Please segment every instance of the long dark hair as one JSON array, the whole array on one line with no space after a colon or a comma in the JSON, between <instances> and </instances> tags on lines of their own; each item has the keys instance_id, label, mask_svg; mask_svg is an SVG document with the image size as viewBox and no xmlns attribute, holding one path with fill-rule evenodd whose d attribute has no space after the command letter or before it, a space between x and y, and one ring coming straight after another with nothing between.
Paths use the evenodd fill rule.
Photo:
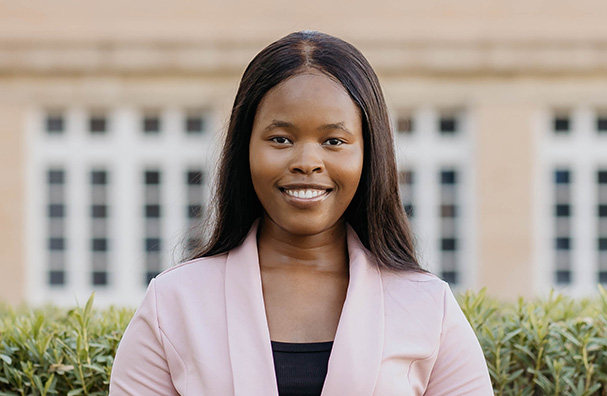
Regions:
<instances>
[{"instance_id":1,"label":"long dark hair","mask_svg":"<svg viewBox=\"0 0 607 396\"><path fill-rule=\"evenodd\" d=\"M290 34L266 47L250 62L243 75L234 103L219 166L212 230L209 241L194 249L189 259L210 256L226 252L240 245L255 220L262 215L263 209L253 188L249 165L249 144L254 119L259 103L268 91L290 77L312 69L318 70L341 84L361 110L364 142L364 158L362 174L358 189L345 214L346 221L353 227L363 244L376 258L379 265L394 270L422 271L415 256L412 232L399 196L398 179L391 128L386 105L377 76L364 56L352 45L338 38L318 32L304 31Z\"/></svg>"}]
</instances>

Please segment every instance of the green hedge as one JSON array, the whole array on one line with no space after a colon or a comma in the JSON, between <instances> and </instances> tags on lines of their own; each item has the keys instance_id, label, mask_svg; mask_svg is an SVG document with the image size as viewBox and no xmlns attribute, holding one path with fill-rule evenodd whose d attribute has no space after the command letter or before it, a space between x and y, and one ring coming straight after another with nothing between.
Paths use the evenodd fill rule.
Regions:
<instances>
[{"instance_id":1,"label":"green hedge","mask_svg":"<svg viewBox=\"0 0 607 396\"><path fill-rule=\"evenodd\" d=\"M551 294L550 298L531 302L520 299L518 304L502 304L485 296L484 292L463 294L459 299L462 308L474 327L485 353L496 395L607 395L607 292L599 287L599 298L576 300L560 295ZM0 395L106 395L113 358L122 333L133 314L133 310L112 308L101 311L92 309L93 297L85 306L67 311L53 307L43 309L15 311L0 307Z\"/></svg>"},{"instance_id":2,"label":"green hedge","mask_svg":"<svg viewBox=\"0 0 607 396\"><path fill-rule=\"evenodd\" d=\"M485 355L496 395L607 395L607 292L599 285L599 296L595 299L576 300L551 293L548 299L532 302L519 299L518 304L505 305L484 297L484 291L478 294L467 293L460 298L460 305L471 323L479 339Z\"/></svg>"}]
</instances>

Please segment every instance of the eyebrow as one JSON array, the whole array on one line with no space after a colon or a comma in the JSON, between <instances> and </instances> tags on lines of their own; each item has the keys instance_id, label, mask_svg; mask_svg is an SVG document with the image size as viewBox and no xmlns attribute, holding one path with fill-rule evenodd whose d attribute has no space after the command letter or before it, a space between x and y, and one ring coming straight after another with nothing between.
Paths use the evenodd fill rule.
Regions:
<instances>
[{"instance_id":1,"label":"eyebrow","mask_svg":"<svg viewBox=\"0 0 607 396\"><path fill-rule=\"evenodd\" d=\"M265 129L265 131L270 131L276 128L280 128L299 129L295 125L289 122L285 121L277 120L273 120ZM340 122L336 123L326 124L318 128L318 130L324 131L338 129L343 131L351 135L354 135L350 130L346 128L344 122Z\"/></svg>"}]
</instances>

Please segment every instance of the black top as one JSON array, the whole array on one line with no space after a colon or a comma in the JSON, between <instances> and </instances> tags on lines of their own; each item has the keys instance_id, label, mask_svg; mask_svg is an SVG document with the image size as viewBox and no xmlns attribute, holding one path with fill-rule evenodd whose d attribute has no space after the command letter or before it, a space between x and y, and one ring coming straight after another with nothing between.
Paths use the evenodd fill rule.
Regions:
<instances>
[{"instance_id":1,"label":"black top","mask_svg":"<svg viewBox=\"0 0 607 396\"><path fill-rule=\"evenodd\" d=\"M327 372L328 362L333 342L297 343L288 343L271 341L278 388L279 396L320 396Z\"/></svg>"}]
</instances>

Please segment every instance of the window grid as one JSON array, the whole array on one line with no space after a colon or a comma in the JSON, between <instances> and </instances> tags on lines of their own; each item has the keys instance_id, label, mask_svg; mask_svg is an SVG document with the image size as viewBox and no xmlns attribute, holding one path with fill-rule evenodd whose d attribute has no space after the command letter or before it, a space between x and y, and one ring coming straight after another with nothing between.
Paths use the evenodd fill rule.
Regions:
<instances>
[{"instance_id":1,"label":"window grid","mask_svg":"<svg viewBox=\"0 0 607 396\"><path fill-rule=\"evenodd\" d=\"M400 195L404 209L409 219L413 221L415 215L414 196L414 180L415 174L413 170L401 170L398 175L399 183Z\"/></svg>"},{"instance_id":2,"label":"window grid","mask_svg":"<svg viewBox=\"0 0 607 396\"><path fill-rule=\"evenodd\" d=\"M195 108L181 109L171 107L163 108L131 107L112 109L93 107L86 109L77 107L65 110L54 108L36 109L32 112L31 133L35 134L28 146L28 158L32 158L32 169L38 177L29 194L28 213L32 213L31 222L34 232L28 233L28 242L36 251L28 257L28 266L32 274L28 288L28 299L37 305L49 301L65 305L85 299L94 291L98 291L96 303L103 305L126 302L133 304L139 302L149 279L170 265L167 261L179 259L171 249L172 255L167 254L168 249L188 237L199 246L195 232L187 233L188 227L205 213L207 190L206 174L200 186L194 181L191 186L186 180L188 172L206 173L212 162L214 138L208 134L210 117L206 109ZM144 128L153 135L155 130L164 135L161 139L145 135ZM120 167L120 173L109 172L115 165ZM186 131L188 117L190 134Z\"/></svg>"},{"instance_id":3,"label":"window grid","mask_svg":"<svg viewBox=\"0 0 607 396\"><path fill-rule=\"evenodd\" d=\"M64 133L65 127L64 114L56 112L52 112L47 114L45 120L45 129L48 135L59 135Z\"/></svg>"},{"instance_id":4,"label":"window grid","mask_svg":"<svg viewBox=\"0 0 607 396\"><path fill-rule=\"evenodd\" d=\"M438 130L441 136L445 136L456 135L460 130L459 126L460 122L456 113L447 112L440 115L438 121Z\"/></svg>"},{"instance_id":5,"label":"window grid","mask_svg":"<svg viewBox=\"0 0 607 396\"><path fill-rule=\"evenodd\" d=\"M47 239L48 269L48 276L47 281L50 287L60 287L66 285L66 223L65 196L65 170L61 168L51 168L47 170L47 204L48 208L47 219L48 235Z\"/></svg>"},{"instance_id":6,"label":"window grid","mask_svg":"<svg viewBox=\"0 0 607 396\"><path fill-rule=\"evenodd\" d=\"M159 112L148 111L143 115L141 123L142 123L142 130L144 134L149 135L156 135L160 134L162 127L162 121Z\"/></svg>"},{"instance_id":7,"label":"window grid","mask_svg":"<svg viewBox=\"0 0 607 396\"><path fill-rule=\"evenodd\" d=\"M145 259L145 284L149 283L152 279L162 271L162 234L161 199L161 176L162 174L160 169L148 169L144 171L143 183L144 185L144 201L143 211L145 236L143 241L144 245Z\"/></svg>"},{"instance_id":8,"label":"window grid","mask_svg":"<svg viewBox=\"0 0 607 396\"><path fill-rule=\"evenodd\" d=\"M109 178L108 171L104 169L95 169L90 171L90 237L91 273L91 284L94 286L107 286L109 283L109 274L108 274L110 246L108 224L109 219L108 200L108 184Z\"/></svg>"},{"instance_id":9,"label":"window grid","mask_svg":"<svg viewBox=\"0 0 607 396\"><path fill-rule=\"evenodd\" d=\"M186 113L184 129L187 135L198 135L203 134L207 127L207 118L205 112L201 110L191 110Z\"/></svg>"},{"instance_id":10,"label":"window grid","mask_svg":"<svg viewBox=\"0 0 607 396\"><path fill-rule=\"evenodd\" d=\"M102 135L108 133L108 119L106 114L100 113L90 114L88 124L90 134L95 135Z\"/></svg>"},{"instance_id":11,"label":"window grid","mask_svg":"<svg viewBox=\"0 0 607 396\"><path fill-rule=\"evenodd\" d=\"M186 215L188 226L187 247L188 253L190 253L201 244L201 241L197 231L197 226L205 215L204 196L203 190L205 181L205 175L203 170L199 168L195 169L190 168L190 169L186 171L185 180L187 192Z\"/></svg>"},{"instance_id":12,"label":"window grid","mask_svg":"<svg viewBox=\"0 0 607 396\"><path fill-rule=\"evenodd\" d=\"M559 135L568 135L571 131L571 115L567 112L559 112L553 116L552 125L552 129L554 134Z\"/></svg>"},{"instance_id":13,"label":"window grid","mask_svg":"<svg viewBox=\"0 0 607 396\"><path fill-rule=\"evenodd\" d=\"M456 284L460 281L458 253L459 249L458 232L458 222L455 215L458 203L458 171L453 168L442 168L440 171L440 196L439 200L440 232L440 242L439 246L441 266L441 275L443 279L451 284Z\"/></svg>"},{"instance_id":14,"label":"window grid","mask_svg":"<svg viewBox=\"0 0 607 396\"><path fill-rule=\"evenodd\" d=\"M597 240L597 254L598 262L597 281L603 284L607 284L607 168L603 168L596 171L597 197L597 215L598 219Z\"/></svg>"},{"instance_id":15,"label":"window grid","mask_svg":"<svg viewBox=\"0 0 607 396\"><path fill-rule=\"evenodd\" d=\"M554 243L553 247L554 253L554 280L557 285L569 285L572 281L572 217L574 214L572 210L572 173L570 169L566 168L556 168L553 172L553 177L554 209L553 213L554 233Z\"/></svg>"},{"instance_id":16,"label":"window grid","mask_svg":"<svg viewBox=\"0 0 607 396\"><path fill-rule=\"evenodd\" d=\"M603 110L598 112L595 118L595 123L596 131L599 135L603 134L607 134L607 111Z\"/></svg>"}]
</instances>

